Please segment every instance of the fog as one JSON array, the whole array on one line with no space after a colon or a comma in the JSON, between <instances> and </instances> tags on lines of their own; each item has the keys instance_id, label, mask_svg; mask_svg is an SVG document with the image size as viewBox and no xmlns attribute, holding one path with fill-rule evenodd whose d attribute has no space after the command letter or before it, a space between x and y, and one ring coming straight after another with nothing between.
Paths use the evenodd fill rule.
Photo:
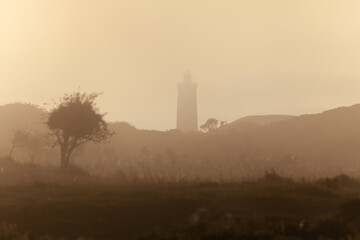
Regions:
<instances>
[{"instance_id":1,"label":"fog","mask_svg":"<svg viewBox=\"0 0 360 240\"><path fill-rule=\"evenodd\" d=\"M98 91L105 92L98 100L98 106L105 112L107 121L126 121L141 129L173 129L176 125L176 85L181 82L184 71L189 70L198 86L198 108L199 124L211 117L230 122L248 115L261 114L283 114L298 115L306 113L316 113L340 106L358 103L360 48L360 19L359 15L360 3L356 1L287 1L283 0L261 1L167 1L163 0L145 1L92 1L0 0L0 103L1 105L16 102L34 103L40 106L79 88L87 92Z\"/></svg>"},{"instance_id":2,"label":"fog","mask_svg":"<svg viewBox=\"0 0 360 240\"><path fill-rule=\"evenodd\" d=\"M0 0L0 239L68 240L79 239L197 240L208 239L335 239L360 239L360 80L360 2L353 0L171 0Z\"/></svg>"}]
</instances>

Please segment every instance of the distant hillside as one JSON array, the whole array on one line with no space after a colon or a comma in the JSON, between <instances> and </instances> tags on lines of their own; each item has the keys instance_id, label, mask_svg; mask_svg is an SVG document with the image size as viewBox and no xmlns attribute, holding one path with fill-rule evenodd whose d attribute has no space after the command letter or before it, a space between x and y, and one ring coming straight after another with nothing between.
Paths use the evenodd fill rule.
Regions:
<instances>
[{"instance_id":1,"label":"distant hillside","mask_svg":"<svg viewBox=\"0 0 360 240\"><path fill-rule=\"evenodd\" d=\"M93 170L112 172L117 168L121 168L125 173L136 172L141 176L156 172L167 173L171 176L171 172L184 174L191 177L208 178L215 176L229 177L246 175L259 176L270 169L298 176L307 176L322 177L343 172L356 174L356 170L360 173L360 104L349 107L343 107L323 112L318 114L304 115L296 117L283 115L255 116L244 118L229 124L214 134L194 133L182 133L178 131L154 131L138 130L125 123L114 123L109 127L117 132L106 145L87 145L84 150L84 158L78 162L96 164Z\"/></svg>"},{"instance_id":2,"label":"distant hillside","mask_svg":"<svg viewBox=\"0 0 360 240\"><path fill-rule=\"evenodd\" d=\"M46 111L34 105L30 104L14 103L0 106L0 133L1 137L0 142L0 154L8 151L10 144L14 131L19 129L24 130L31 132L44 132L46 129L45 123L46 119Z\"/></svg>"},{"instance_id":3,"label":"distant hillside","mask_svg":"<svg viewBox=\"0 0 360 240\"><path fill-rule=\"evenodd\" d=\"M294 117L285 121L275 122L264 127L258 134L263 137L267 136L273 139L285 139L291 142L297 142L303 140L311 142L319 141L326 142L333 140L339 140L350 137L360 137L360 104L359 104L348 107L342 107L322 112L324 113L302 115L298 117ZM287 139L292 137L296 139Z\"/></svg>"},{"instance_id":4,"label":"distant hillside","mask_svg":"<svg viewBox=\"0 0 360 240\"><path fill-rule=\"evenodd\" d=\"M262 126L276 122L278 122L288 120L293 118L296 116L286 115L257 115L253 116L248 116L234 121L228 124L229 125L236 128L238 125L246 123L253 123Z\"/></svg>"},{"instance_id":5,"label":"distant hillside","mask_svg":"<svg viewBox=\"0 0 360 240\"><path fill-rule=\"evenodd\" d=\"M351 170L356 168L360 170L360 104L347 107L342 107L326 111L322 113L305 115L274 123L267 125L251 134L251 138L256 140L258 147L261 147L263 151L267 151L272 153L281 152L297 157L301 161L320 164L317 167L325 169L337 166L347 170Z\"/></svg>"},{"instance_id":6,"label":"distant hillside","mask_svg":"<svg viewBox=\"0 0 360 240\"><path fill-rule=\"evenodd\" d=\"M43 129L46 118L46 112L42 109L35 105L30 104L16 103L8 104L0 106L0 124L1 128L6 128L10 129L20 127L22 128Z\"/></svg>"},{"instance_id":7,"label":"distant hillside","mask_svg":"<svg viewBox=\"0 0 360 240\"><path fill-rule=\"evenodd\" d=\"M182 133L176 130L164 131L139 130L124 122L109 123L109 129L116 132L113 137L101 144L90 143L82 146L75 150L72 161L93 174L105 175L113 174L119 171L129 177L140 178L150 177L155 179L161 177L169 178L180 177L191 179L212 179L216 177L224 179L259 176L270 169L298 176L311 176L322 177L343 172L350 173L360 176L360 104L347 107L342 107L326 111L322 113L297 116L279 115L257 116L251 116L243 118L228 124L214 134L196 133ZM27 104L11 104L4 106L0 106L0 150L6 154L9 150L13 130L24 129L34 132L47 131L44 122L45 111L35 106ZM56 150L38 157L39 161L58 163L58 151Z\"/></svg>"},{"instance_id":8,"label":"distant hillside","mask_svg":"<svg viewBox=\"0 0 360 240\"><path fill-rule=\"evenodd\" d=\"M223 129L224 130L238 133L242 133L255 130L256 129L261 128L264 126L277 122L285 121L290 119L295 118L295 116L285 115L259 115L255 116L248 116L234 121L227 124Z\"/></svg>"}]
</instances>

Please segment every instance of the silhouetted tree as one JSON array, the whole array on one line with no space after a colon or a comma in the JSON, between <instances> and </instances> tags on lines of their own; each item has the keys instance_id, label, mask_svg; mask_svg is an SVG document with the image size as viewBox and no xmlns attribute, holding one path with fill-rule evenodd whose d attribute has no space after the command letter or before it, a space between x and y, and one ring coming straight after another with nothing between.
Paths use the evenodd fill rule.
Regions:
<instances>
[{"instance_id":1,"label":"silhouetted tree","mask_svg":"<svg viewBox=\"0 0 360 240\"><path fill-rule=\"evenodd\" d=\"M43 136L38 134L33 134L29 136L29 140L27 144L24 146L24 150L27 154L29 158L30 163L34 163L35 161L36 160L41 157L41 156L44 152L46 145L45 141Z\"/></svg>"},{"instance_id":2,"label":"silhouetted tree","mask_svg":"<svg viewBox=\"0 0 360 240\"><path fill-rule=\"evenodd\" d=\"M218 120L214 118L211 118L207 120L204 124L200 126L200 130L205 133L214 133L217 128L218 128L218 124L219 122Z\"/></svg>"},{"instance_id":3,"label":"silhouetted tree","mask_svg":"<svg viewBox=\"0 0 360 240\"><path fill-rule=\"evenodd\" d=\"M18 130L15 131L14 134L12 141L12 144L8 155L9 155L10 158L12 158L12 155L15 148L21 147L27 144L28 144L29 140L29 133L23 130L18 129Z\"/></svg>"},{"instance_id":4,"label":"silhouetted tree","mask_svg":"<svg viewBox=\"0 0 360 240\"><path fill-rule=\"evenodd\" d=\"M223 127L227 125L227 122L225 121L220 121L220 127Z\"/></svg>"},{"instance_id":5,"label":"silhouetted tree","mask_svg":"<svg viewBox=\"0 0 360 240\"><path fill-rule=\"evenodd\" d=\"M99 93L86 94L85 93L76 92L70 95L66 94L60 99L60 103L50 112L47 123L48 127L52 130L53 134L56 138L56 145L60 145L60 161L61 167L65 167L69 165L70 161L70 156L75 148L87 142L91 141L96 143L104 140L111 136L112 132L108 130L106 122L103 119L104 114L99 113L94 101L99 95Z\"/></svg>"}]
</instances>

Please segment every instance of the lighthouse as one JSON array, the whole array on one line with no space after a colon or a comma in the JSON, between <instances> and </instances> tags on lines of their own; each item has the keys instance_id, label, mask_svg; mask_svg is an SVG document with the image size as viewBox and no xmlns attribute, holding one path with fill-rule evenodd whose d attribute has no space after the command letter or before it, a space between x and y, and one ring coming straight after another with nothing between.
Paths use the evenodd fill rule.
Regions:
<instances>
[{"instance_id":1,"label":"lighthouse","mask_svg":"<svg viewBox=\"0 0 360 240\"><path fill-rule=\"evenodd\" d=\"M177 129L183 132L193 132L198 131L197 112L197 85L192 82L191 76L189 72L185 72L183 79L183 82L178 84L177 104Z\"/></svg>"}]
</instances>

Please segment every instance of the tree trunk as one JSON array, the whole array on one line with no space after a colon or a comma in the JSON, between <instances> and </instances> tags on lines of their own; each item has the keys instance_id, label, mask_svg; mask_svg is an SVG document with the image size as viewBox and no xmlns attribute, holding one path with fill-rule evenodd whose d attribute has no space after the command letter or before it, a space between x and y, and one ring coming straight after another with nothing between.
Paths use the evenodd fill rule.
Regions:
<instances>
[{"instance_id":1,"label":"tree trunk","mask_svg":"<svg viewBox=\"0 0 360 240\"><path fill-rule=\"evenodd\" d=\"M61 147L61 168L65 168L69 166L70 164L70 158L71 154L73 151L74 147L67 145L65 145Z\"/></svg>"},{"instance_id":2,"label":"tree trunk","mask_svg":"<svg viewBox=\"0 0 360 240\"><path fill-rule=\"evenodd\" d=\"M60 167L64 169L65 168L67 168L70 164L70 157L74 149L78 146L79 146L77 142L79 138L75 137L71 137L67 135L65 136L64 136L63 140L60 145L61 158L60 161Z\"/></svg>"},{"instance_id":3,"label":"tree trunk","mask_svg":"<svg viewBox=\"0 0 360 240\"><path fill-rule=\"evenodd\" d=\"M10 150L8 155L10 159L11 157L12 159L12 155L14 148L15 150L15 144L13 144Z\"/></svg>"},{"instance_id":4,"label":"tree trunk","mask_svg":"<svg viewBox=\"0 0 360 240\"><path fill-rule=\"evenodd\" d=\"M67 167L69 163L67 153L66 155L67 151L67 144L62 144L60 147L61 154L60 165L61 168L65 168Z\"/></svg>"}]
</instances>

